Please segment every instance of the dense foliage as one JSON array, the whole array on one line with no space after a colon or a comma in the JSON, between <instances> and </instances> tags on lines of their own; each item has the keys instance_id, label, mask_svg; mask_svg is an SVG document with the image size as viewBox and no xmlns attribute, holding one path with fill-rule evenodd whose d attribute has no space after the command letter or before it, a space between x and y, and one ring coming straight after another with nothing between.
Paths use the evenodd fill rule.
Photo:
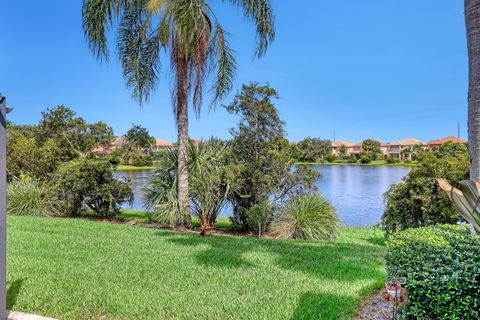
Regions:
<instances>
[{"instance_id":1,"label":"dense foliage","mask_svg":"<svg viewBox=\"0 0 480 320\"><path fill-rule=\"evenodd\" d=\"M289 200L280 211L278 216L272 227L272 235L277 238L282 239L328 240L335 239L338 233L340 222L334 207L328 201L318 194L307 194Z\"/></svg>"},{"instance_id":2,"label":"dense foliage","mask_svg":"<svg viewBox=\"0 0 480 320\"><path fill-rule=\"evenodd\" d=\"M53 180L53 190L62 206L64 214L71 216L78 216L84 214L87 208L102 216L110 216L119 212L119 205L133 201L133 195L131 189L128 184L114 179L112 165L106 161L81 158L81 159L74 160L60 166Z\"/></svg>"},{"instance_id":3,"label":"dense foliage","mask_svg":"<svg viewBox=\"0 0 480 320\"><path fill-rule=\"evenodd\" d=\"M220 213L234 189L234 180L233 167L227 163L230 156L230 147L219 140L212 140L199 144L194 143L190 141L188 148L188 159L191 206L192 213L200 219L202 229L208 230L214 226L217 217ZM155 213L150 215L153 220L170 223L174 227L180 209L178 200L177 183L178 160L176 149L171 149L163 153L158 163L158 167L152 176L148 185L144 190L145 194L144 200L148 208Z\"/></svg>"},{"instance_id":4,"label":"dense foliage","mask_svg":"<svg viewBox=\"0 0 480 320\"><path fill-rule=\"evenodd\" d=\"M112 138L112 129L102 122L89 124L82 117L76 117L75 112L62 105L42 113L42 117L38 125L26 126L9 123L7 133L7 168L9 181L22 175L30 176L36 180L48 180L61 164L80 157L87 157L96 145L109 143Z\"/></svg>"},{"instance_id":5,"label":"dense foliage","mask_svg":"<svg viewBox=\"0 0 480 320\"><path fill-rule=\"evenodd\" d=\"M298 143L297 148L298 146L298 153L295 158L301 162L316 162L320 161L324 159L331 154L332 144L330 140L324 140L317 138L308 137Z\"/></svg>"},{"instance_id":6,"label":"dense foliage","mask_svg":"<svg viewBox=\"0 0 480 320\"><path fill-rule=\"evenodd\" d=\"M440 188L437 183L436 178L443 177L454 183L468 178L469 161L468 157L468 153L465 146L458 148L456 152L447 152L452 148L448 145L443 149L428 151L424 151L417 156L419 162L417 166L413 168L400 184L392 185L385 195L387 203L382 222L386 230L387 234L397 230L402 230L413 227L418 227L446 223L455 223L459 220L459 216L454 210L447 197Z\"/></svg>"},{"instance_id":7,"label":"dense foliage","mask_svg":"<svg viewBox=\"0 0 480 320\"><path fill-rule=\"evenodd\" d=\"M238 192L234 193L231 198L234 209L232 218L235 228L248 231L250 224L247 220L247 212L254 205L270 199L274 202L280 202L296 194L315 189L315 181L318 177L317 171L309 166L300 166L294 170L291 148L285 136L284 123L280 118L274 105L273 101L279 98L277 91L269 86L261 86L257 82L242 86L242 90L236 95L232 103L225 107L228 112L239 117L238 128L232 129L233 138L231 142L232 149L231 164L238 168L238 175L235 181Z\"/></svg>"},{"instance_id":8,"label":"dense foliage","mask_svg":"<svg viewBox=\"0 0 480 320\"><path fill-rule=\"evenodd\" d=\"M377 159L381 157L382 154L381 149L381 143L378 141L371 139L367 139L362 142L362 151L364 152L371 157L371 160Z\"/></svg>"},{"instance_id":9,"label":"dense foliage","mask_svg":"<svg viewBox=\"0 0 480 320\"><path fill-rule=\"evenodd\" d=\"M412 229L398 233L392 236L387 243L386 266L387 272L391 275L396 268L399 279L404 280L408 296L408 300L401 310L405 319L438 319L442 320L461 319L480 319L480 239L471 235L466 226L440 225L422 228Z\"/></svg>"}]
</instances>

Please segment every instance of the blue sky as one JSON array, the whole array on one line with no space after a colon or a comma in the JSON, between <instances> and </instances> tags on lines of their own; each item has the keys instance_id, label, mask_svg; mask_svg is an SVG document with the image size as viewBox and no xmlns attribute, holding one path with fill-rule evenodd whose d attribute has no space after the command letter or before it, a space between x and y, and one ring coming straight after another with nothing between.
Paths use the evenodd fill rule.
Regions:
<instances>
[{"instance_id":1,"label":"blue sky","mask_svg":"<svg viewBox=\"0 0 480 320\"><path fill-rule=\"evenodd\" d=\"M386 142L414 136L425 141L457 133L457 123L461 123L462 137L466 137L467 58L463 11L463 1L455 0L334 0L273 0L277 26L277 38L262 60L253 60L255 34L252 24L244 19L238 10L212 0L225 27L232 35L230 41L237 54L238 70L235 91L244 83L251 81L268 82L279 91L282 98L276 104L285 122L289 140L312 136L332 139L334 130L338 140L359 141L370 136ZM65 104L89 121L103 120L113 127L116 134L122 134L134 123L147 127L154 136L176 140L176 130L170 101L168 65L155 94L149 103L141 107L131 99L130 92L126 89L115 53L108 65L96 61L86 46L81 28L81 0L47 0L43 1L2 1L0 25L0 91L15 110L9 118L16 123L36 123L45 108ZM219 107L209 113L207 102L199 120L191 116L190 137L214 137L229 138L229 130L238 121ZM223 102L231 102L232 95Z\"/></svg>"}]
</instances>

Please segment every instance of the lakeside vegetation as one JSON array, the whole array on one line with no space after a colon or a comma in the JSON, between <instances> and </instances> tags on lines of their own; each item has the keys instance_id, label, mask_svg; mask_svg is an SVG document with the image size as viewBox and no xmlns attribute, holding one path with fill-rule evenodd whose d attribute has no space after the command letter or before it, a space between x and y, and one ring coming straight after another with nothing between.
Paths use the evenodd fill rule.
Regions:
<instances>
[{"instance_id":1,"label":"lakeside vegetation","mask_svg":"<svg viewBox=\"0 0 480 320\"><path fill-rule=\"evenodd\" d=\"M382 286L384 280L383 261L384 248L382 230L372 229L342 228L337 241L293 241L262 239L251 237L215 236L202 238L195 233L176 233L171 231L73 219L8 216L8 309L21 310L66 319L156 319L160 318L182 319L348 319L356 314L357 307L363 299Z\"/></svg>"}]
</instances>

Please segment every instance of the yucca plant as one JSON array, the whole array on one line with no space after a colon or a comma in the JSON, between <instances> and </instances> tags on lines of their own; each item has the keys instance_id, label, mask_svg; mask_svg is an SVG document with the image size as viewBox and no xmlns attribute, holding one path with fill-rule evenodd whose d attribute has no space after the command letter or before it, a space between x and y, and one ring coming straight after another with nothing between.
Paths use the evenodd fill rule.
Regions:
<instances>
[{"instance_id":1,"label":"yucca plant","mask_svg":"<svg viewBox=\"0 0 480 320\"><path fill-rule=\"evenodd\" d=\"M307 194L295 198L287 202L280 212L278 219L273 225L271 235L280 239L293 239L316 240L328 240L336 238L338 231L340 222L334 207L325 199L321 195L315 194Z\"/></svg>"},{"instance_id":2,"label":"yucca plant","mask_svg":"<svg viewBox=\"0 0 480 320\"><path fill-rule=\"evenodd\" d=\"M453 206L460 216L466 220L471 226L471 230L473 234L480 235L480 182L475 182L471 180L466 180L460 181L456 187L452 186L446 179L440 178L437 180L441 189L445 191L453 205Z\"/></svg>"}]
</instances>

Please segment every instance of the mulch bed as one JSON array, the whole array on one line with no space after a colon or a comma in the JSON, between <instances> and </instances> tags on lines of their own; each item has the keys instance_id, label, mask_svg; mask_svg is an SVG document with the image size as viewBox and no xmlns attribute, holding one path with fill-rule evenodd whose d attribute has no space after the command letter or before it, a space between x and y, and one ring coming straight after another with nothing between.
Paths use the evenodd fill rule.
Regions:
<instances>
[{"instance_id":1,"label":"mulch bed","mask_svg":"<svg viewBox=\"0 0 480 320\"><path fill-rule=\"evenodd\" d=\"M353 320L392 320L393 318L392 310L392 305L384 301L381 297L381 292L377 292L362 303L361 308L360 306L359 315Z\"/></svg>"}]
</instances>

